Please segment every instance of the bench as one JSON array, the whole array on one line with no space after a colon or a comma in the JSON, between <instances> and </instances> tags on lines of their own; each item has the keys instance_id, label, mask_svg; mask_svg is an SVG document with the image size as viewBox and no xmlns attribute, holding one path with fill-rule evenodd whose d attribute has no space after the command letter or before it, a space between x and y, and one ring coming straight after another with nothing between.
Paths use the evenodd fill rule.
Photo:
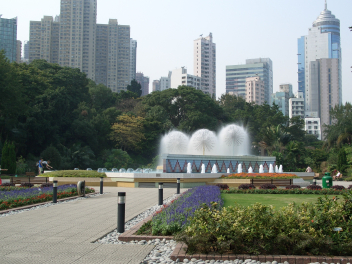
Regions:
<instances>
[{"instance_id":1,"label":"bench","mask_svg":"<svg viewBox=\"0 0 352 264\"><path fill-rule=\"evenodd\" d=\"M285 186L292 185L293 183L293 179L251 179L251 184L252 184L257 187L262 185L265 184L272 184L276 186L287 187Z\"/></svg>"},{"instance_id":2,"label":"bench","mask_svg":"<svg viewBox=\"0 0 352 264\"><path fill-rule=\"evenodd\" d=\"M30 183L35 184L41 184L48 183L48 177L33 177L30 176L26 177L11 177L10 182L14 184Z\"/></svg>"}]
</instances>

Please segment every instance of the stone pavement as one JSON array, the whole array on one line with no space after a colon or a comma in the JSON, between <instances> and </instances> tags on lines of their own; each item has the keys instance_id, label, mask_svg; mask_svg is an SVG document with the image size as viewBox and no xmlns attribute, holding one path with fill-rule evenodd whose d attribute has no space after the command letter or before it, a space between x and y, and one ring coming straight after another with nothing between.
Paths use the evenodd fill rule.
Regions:
<instances>
[{"instance_id":1,"label":"stone pavement","mask_svg":"<svg viewBox=\"0 0 352 264\"><path fill-rule=\"evenodd\" d=\"M36 263L83 263L87 264L104 263L126 264L130 263L137 264L141 262L154 246L146 245L117 245L92 243L117 227L117 192L126 192L126 222L153 205L158 204L158 188L128 188L104 187L104 195L55 205L48 207L16 214L0 218L0 263ZM164 188L164 199L174 194L177 190L173 188Z\"/></svg>"}]
</instances>

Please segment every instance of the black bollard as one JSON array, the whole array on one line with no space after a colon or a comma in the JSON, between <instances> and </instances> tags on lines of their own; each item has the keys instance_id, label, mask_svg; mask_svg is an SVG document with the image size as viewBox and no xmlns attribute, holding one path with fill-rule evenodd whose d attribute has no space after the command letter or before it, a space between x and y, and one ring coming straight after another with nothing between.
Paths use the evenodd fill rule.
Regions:
<instances>
[{"instance_id":1,"label":"black bollard","mask_svg":"<svg viewBox=\"0 0 352 264\"><path fill-rule=\"evenodd\" d=\"M180 194L180 178L177 178L177 194Z\"/></svg>"},{"instance_id":2,"label":"black bollard","mask_svg":"<svg viewBox=\"0 0 352 264\"><path fill-rule=\"evenodd\" d=\"M53 203L57 203L57 192L58 182L59 181L55 180L53 182Z\"/></svg>"},{"instance_id":3,"label":"black bollard","mask_svg":"<svg viewBox=\"0 0 352 264\"><path fill-rule=\"evenodd\" d=\"M159 183L159 201L158 205L163 205L163 183Z\"/></svg>"},{"instance_id":4,"label":"black bollard","mask_svg":"<svg viewBox=\"0 0 352 264\"><path fill-rule=\"evenodd\" d=\"M125 209L126 193L124 192L118 192L118 214L117 229L118 233L124 233L125 229Z\"/></svg>"},{"instance_id":5,"label":"black bollard","mask_svg":"<svg viewBox=\"0 0 352 264\"><path fill-rule=\"evenodd\" d=\"M103 177L101 177L100 180L100 194L103 194Z\"/></svg>"}]
</instances>

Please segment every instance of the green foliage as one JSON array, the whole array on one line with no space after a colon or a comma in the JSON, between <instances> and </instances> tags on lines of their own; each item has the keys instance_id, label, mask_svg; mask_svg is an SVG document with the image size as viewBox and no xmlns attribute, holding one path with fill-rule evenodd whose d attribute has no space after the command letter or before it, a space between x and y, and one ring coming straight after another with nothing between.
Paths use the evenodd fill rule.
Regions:
<instances>
[{"instance_id":1,"label":"green foliage","mask_svg":"<svg viewBox=\"0 0 352 264\"><path fill-rule=\"evenodd\" d=\"M111 149L113 150L106 151L104 154L105 157L106 155L106 160L103 167L111 169L112 168L119 168L117 169L124 168L128 169L133 162L133 161L127 152L124 151L120 149Z\"/></svg>"},{"instance_id":2,"label":"green foliage","mask_svg":"<svg viewBox=\"0 0 352 264\"><path fill-rule=\"evenodd\" d=\"M334 199L321 198L314 204L305 202L300 205L292 204L275 211L273 207L257 203L250 206L236 205L220 209L205 206L195 212L188 227L176 235L176 240L187 244L189 253L204 253L215 252L222 253L231 251L237 254L248 254L305 255L309 254L318 255L348 255L352 253L351 244L352 235L350 231L352 211L352 196L350 192L344 194L344 200L341 204ZM333 231L337 227L342 228L340 232Z\"/></svg>"},{"instance_id":3,"label":"green foliage","mask_svg":"<svg viewBox=\"0 0 352 264\"><path fill-rule=\"evenodd\" d=\"M140 83L138 83L135 79L131 81L131 83L127 86L127 90L134 93L139 97L141 96L142 92L141 88L142 88Z\"/></svg>"},{"instance_id":4,"label":"green foliage","mask_svg":"<svg viewBox=\"0 0 352 264\"><path fill-rule=\"evenodd\" d=\"M58 150L53 146L50 146L44 150L40 155L46 161L50 161L50 166L51 166L55 169L59 169L61 164L61 156Z\"/></svg>"},{"instance_id":5,"label":"green foliage","mask_svg":"<svg viewBox=\"0 0 352 264\"><path fill-rule=\"evenodd\" d=\"M5 141L2 151L1 168L3 169L7 169L6 173L9 174L15 174L16 172L16 159L15 146L13 142L11 142Z\"/></svg>"},{"instance_id":6,"label":"green foliage","mask_svg":"<svg viewBox=\"0 0 352 264\"><path fill-rule=\"evenodd\" d=\"M247 189L247 190L232 188L231 189L231 186L229 190L225 190L221 191L224 193L243 194L307 194L328 195L340 195L345 191L341 191L330 188L317 190L307 189L271 189L267 190L263 189Z\"/></svg>"},{"instance_id":7,"label":"green foliage","mask_svg":"<svg viewBox=\"0 0 352 264\"><path fill-rule=\"evenodd\" d=\"M82 170L63 170L61 171L54 171L52 172L39 175L39 176L44 177L78 177L93 178L106 177L105 173L101 173L96 171L90 170L92 171Z\"/></svg>"},{"instance_id":8,"label":"green foliage","mask_svg":"<svg viewBox=\"0 0 352 264\"><path fill-rule=\"evenodd\" d=\"M18 175L25 174L25 173L27 169L27 165L24 158L21 156L19 157L18 158L16 164L16 172Z\"/></svg>"},{"instance_id":9,"label":"green foliage","mask_svg":"<svg viewBox=\"0 0 352 264\"><path fill-rule=\"evenodd\" d=\"M347 166L347 158L346 153L344 149L345 148L341 148L338 154L337 169L338 167L338 169L341 173L344 172Z\"/></svg>"}]
</instances>

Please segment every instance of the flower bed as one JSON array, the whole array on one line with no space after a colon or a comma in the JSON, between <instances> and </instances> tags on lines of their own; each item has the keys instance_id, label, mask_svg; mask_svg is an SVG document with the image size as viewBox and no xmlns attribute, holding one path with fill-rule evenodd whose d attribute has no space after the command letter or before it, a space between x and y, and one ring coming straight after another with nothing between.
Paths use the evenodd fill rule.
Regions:
<instances>
[{"instance_id":1,"label":"flower bed","mask_svg":"<svg viewBox=\"0 0 352 264\"><path fill-rule=\"evenodd\" d=\"M48 201L52 200L53 194L53 187L34 188L18 187L2 187L0 190L0 210L4 210L17 207ZM72 184L70 185L64 185L58 186L57 193L57 198L59 199L77 195L77 186ZM86 187L86 193L94 192L95 191Z\"/></svg>"},{"instance_id":2,"label":"flower bed","mask_svg":"<svg viewBox=\"0 0 352 264\"><path fill-rule=\"evenodd\" d=\"M284 173L233 173L235 174L223 175L222 174L221 178L226 179L287 179L300 178L294 174Z\"/></svg>"},{"instance_id":3,"label":"flower bed","mask_svg":"<svg viewBox=\"0 0 352 264\"><path fill-rule=\"evenodd\" d=\"M221 195L219 187L215 186L199 186L194 188L193 188L185 193L176 200L172 201L170 205L155 213L151 221L142 226L140 229L142 233L149 230L153 235L172 235L180 231L183 227L187 225L189 221L189 218L193 216L194 212L204 204L211 206L212 203L216 203L219 208L222 206L222 202Z\"/></svg>"},{"instance_id":4,"label":"flower bed","mask_svg":"<svg viewBox=\"0 0 352 264\"><path fill-rule=\"evenodd\" d=\"M316 203L291 204L279 210L274 210L272 206L263 205L259 203L249 206L236 205L220 209L210 206L205 206L195 211L187 227L177 234L175 238L179 242L184 242L188 247L188 254L197 253L217 253L221 254L228 253L255 255L261 254L272 255L323 255L350 256L352 252L352 234L351 230L352 222L352 192L343 192L344 199L341 203L327 197L318 199Z\"/></svg>"},{"instance_id":5,"label":"flower bed","mask_svg":"<svg viewBox=\"0 0 352 264\"><path fill-rule=\"evenodd\" d=\"M223 190L220 192L226 193L251 194L308 194L329 195L340 195L343 193L348 192L348 190L344 190L326 189L314 190L298 188L292 189L253 189L255 188L249 189L241 189L231 188L227 190Z\"/></svg>"}]
</instances>

